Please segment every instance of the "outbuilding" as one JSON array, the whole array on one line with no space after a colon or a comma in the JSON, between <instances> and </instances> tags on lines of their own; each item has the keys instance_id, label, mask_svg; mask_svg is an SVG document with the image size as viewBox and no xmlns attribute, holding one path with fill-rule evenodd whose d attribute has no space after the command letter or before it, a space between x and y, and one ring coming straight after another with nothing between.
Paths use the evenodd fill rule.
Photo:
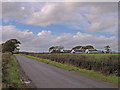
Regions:
<instances>
[{"instance_id":1,"label":"outbuilding","mask_svg":"<svg viewBox=\"0 0 120 90\"><path fill-rule=\"evenodd\" d=\"M71 53L86 53L82 50L75 50L77 49L73 50L72 49Z\"/></svg>"},{"instance_id":2,"label":"outbuilding","mask_svg":"<svg viewBox=\"0 0 120 90\"><path fill-rule=\"evenodd\" d=\"M97 53L99 52L95 49L87 49L86 48L85 53Z\"/></svg>"}]
</instances>

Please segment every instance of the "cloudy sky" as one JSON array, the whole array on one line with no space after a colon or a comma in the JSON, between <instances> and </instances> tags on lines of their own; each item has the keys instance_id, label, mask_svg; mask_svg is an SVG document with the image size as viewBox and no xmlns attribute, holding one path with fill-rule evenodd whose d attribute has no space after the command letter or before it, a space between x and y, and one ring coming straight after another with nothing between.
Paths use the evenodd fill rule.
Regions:
<instances>
[{"instance_id":1,"label":"cloudy sky","mask_svg":"<svg viewBox=\"0 0 120 90\"><path fill-rule=\"evenodd\" d=\"M104 49L104 46L109 45L113 51L117 51L118 45L118 3L116 2L55 2L57 3L51 2L5 2L3 3L2 4L2 15L0 18L2 21L2 41L4 42L7 40L15 38L21 41L21 43L22 43L20 47L21 51L28 51L43 52L48 51L49 46L61 45L65 47L65 49L70 49L75 46L78 45L92 45L97 49Z\"/></svg>"}]
</instances>

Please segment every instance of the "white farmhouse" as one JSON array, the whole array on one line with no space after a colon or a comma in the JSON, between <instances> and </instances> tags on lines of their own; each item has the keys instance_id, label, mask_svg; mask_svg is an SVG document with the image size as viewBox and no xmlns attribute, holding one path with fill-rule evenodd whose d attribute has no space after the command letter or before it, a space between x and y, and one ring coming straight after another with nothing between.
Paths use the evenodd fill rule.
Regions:
<instances>
[{"instance_id":1,"label":"white farmhouse","mask_svg":"<svg viewBox=\"0 0 120 90\"><path fill-rule=\"evenodd\" d=\"M99 52L95 49L87 49L86 48L85 53L97 53Z\"/></svg>"},{"instance_id":2,"label":"white farmhouse","mask_svg":"<svg viewBox=\"0 0 120 90\"><path fill-rule=\"evenodd\" d=\"M74 49L76 50L72 50L71 53L86 53L82 50L80 50Z\"/></svg>"}]
</instances>

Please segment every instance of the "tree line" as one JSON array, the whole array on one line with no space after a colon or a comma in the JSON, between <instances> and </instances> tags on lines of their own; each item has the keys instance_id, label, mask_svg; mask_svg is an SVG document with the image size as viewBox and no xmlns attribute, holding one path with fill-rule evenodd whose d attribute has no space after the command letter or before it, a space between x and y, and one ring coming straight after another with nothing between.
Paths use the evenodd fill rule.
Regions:
<instances>
[{"instance_id":1,"label":"tree line","mask_svg":"<svg viewBox=\"0 0 120 90\"><path fill-rule=\"evenodd\" d=\"M18 53L19 51L19 47L21 43L21 42L16 39L11 39L7 41L6 42L1 44L0 46L2 46L2 50L0 50L4 53L5 52ZM49 48L49 52L54 53L60 53L62 49L63 51L64 47L62 46L52 46ZM81 49L94 49L94 46L90 45L86 45L88 46L76 46L71 49L72 50L83 48ZM108 45L104 47L106 51L106 53L109 53L111 50L109 45Z\"/></svg>"},{"instance_id":2,"label":"tree line","mask_svg":"<svg viewBox=\"0 0 120 90\"><path fill-rule=\"evenodd\" d=\"M49 48L49 52L54 53L60 53L62 49L63 51L64 47L62 46L53 46ZM94 46L90 45L86 45L88 46L76 46L71 49L72 50L80 49L81 48L86 50L87 49L94 49ZM110 53L111 50L109 45L108 45L104 47L106 51L106 53Z\"/></svg>"}]
</instances>

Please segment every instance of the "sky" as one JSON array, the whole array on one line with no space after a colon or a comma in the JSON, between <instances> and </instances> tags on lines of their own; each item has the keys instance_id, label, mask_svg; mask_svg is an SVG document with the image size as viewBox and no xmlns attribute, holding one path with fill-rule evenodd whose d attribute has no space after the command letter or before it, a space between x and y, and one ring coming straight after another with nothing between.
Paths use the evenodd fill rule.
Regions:
<instances>
[{"instance_id":1,"label":"sky","mask_svg":"<svg viewBox=\"0 0 120 90\"><path fill-rule=\"evenodd\" d=\"M75 46L80 45L93 45L96 49L100 49L103 50L104 46L108 45L111 47L112 51L118 51L118 3L116 2L3 2L2 5L2 16L0 16L0 20L2 20L2 25L0 24L2 28L2 42L15 38L21 42L20 49L22 51L44 52L48 51L49 47L59 45L64 46L64 49L70 49Z\"/></svg>"}]
</instances>

